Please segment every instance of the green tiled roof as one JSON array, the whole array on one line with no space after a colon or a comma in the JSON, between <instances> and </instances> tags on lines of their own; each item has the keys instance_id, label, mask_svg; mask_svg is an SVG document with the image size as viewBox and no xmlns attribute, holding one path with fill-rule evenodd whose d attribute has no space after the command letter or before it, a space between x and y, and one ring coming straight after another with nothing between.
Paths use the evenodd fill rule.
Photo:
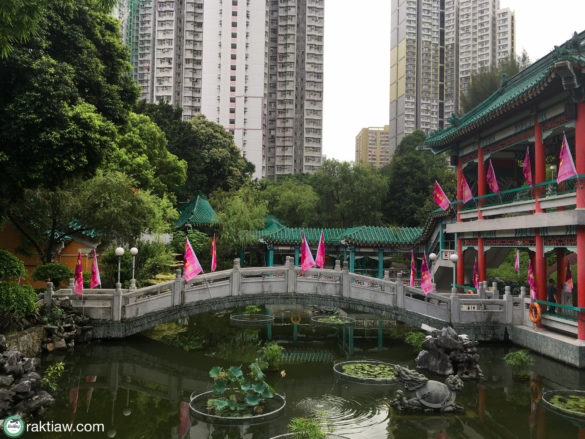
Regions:
<instances>
[{"instance_id":1,"label":"green tiled roof","mask_svg":"<svg viewBox=\"0 0 585 439\"><path fill-rule=\"evenodd\" d=\"M210 225L216 218L216 214L205 195L198 191L198 195L183 206L179 210L180 215L175 225L178 228L182 228L185 224L198 225Z\"/></svg>"},{"instance_id":2,"label":"green tiled roof","mask_svg":"<svg viewBox=\"0 0 585 439\"><path fill-rule=\"evenodd\" d=\"M374 247L387 246L406 246L416 244L420 238L424 228L359 226L351 228L292 228L284 227L275 231L268 231L264 230L251 232L252 235L265 242L277 245L300 245L302 233L305 233L306 240L312 245L316 245L319 241L321 231L323 230L325 245L338 244L343 240L353 245L360 246Z\"/></svg>"},{"instance_id":3,"label":"green tiled roof","mask_svg":"<svg viewBox=\"0 0 585 439\"><path fill-rule=\"evenodd\" d=\"M585 51L583 47L585 38L585 31L579 34L575 33L573 37L561 46L556 48L547 55L509 79L503 78L501 87L484 101L472 110L459 118L453 114L449 120L451 126L441 130L433 132L426 140L424 146L428 149L432 149L436 154L449 148L454 140L468 134L517 107L531 100L545 89L556 76L556 64L562 61L569 61L575 70L583 70L585 66Z\"/></svg>"}]
</instances>

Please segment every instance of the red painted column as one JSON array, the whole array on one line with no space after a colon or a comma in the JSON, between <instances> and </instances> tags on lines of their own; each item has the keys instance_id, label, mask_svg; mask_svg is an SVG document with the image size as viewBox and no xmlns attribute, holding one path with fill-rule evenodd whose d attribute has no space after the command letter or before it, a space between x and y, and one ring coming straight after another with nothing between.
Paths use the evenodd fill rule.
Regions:
<instances>
[{"instance_id":1,"label":"red painted column","mask_svg":"<svg viewBox=\"0 0 585 439\"><path fill-rule=\"evenodd\" d=\"M483 152L480 145L480 142L478 141L478 169L477 173L478 189L478 197L486 194L486 175L483 157ZM478 219L483 219L483 214L482 216L481 209L482 202L481 198L478 202Z\"/></svg>"},{"instance_id":2,"label":"red painted column","mask_svg":"<svg viewBox=\"0 0 585 439\"><path fill-rule=\"evenodd\" d=\"M577 286L578 290L577 295L577 307L585 307L585 226L577 226ZM577 173L580 175L585 174L585 102L578 103L577 118L575 125L576 158L575 162ZM576 189L577 193L577 209L585 208L585 189L583 184L578 184ZM578 313L578 338L585 341L585 313Z\"/></svg>"},{"instance_id":3,"label":"red painted column","mask_svg":"<svg viewBox=\"0 0 585 439\"><path fill-rule=\"evenodd\" d=\"M535 276L536 284L536 295L538 300L546 301L546 285L547 287L546 278L546 260L544 256L544 240L537 228L536 232L535 242L536 240L535 263L533 268Z\"/></svg>"},{"instance_id":4,"label":"red painted column","mask_svg":"<svg viewBox=\"0 0 585 439\"><path fill-rule=\"evenodd\" d=\"M462 157L458 157L457 174L457 200L460 201L462 200L461 186L462 176ZM459 203L457 209L457 222L461 222L460 209L461 211L462 205L463 204Z\"/></svg>"},{"instance_id":5,"label":"red painted column","mask_svg":"<svg viewBox=\"0 0 585 439\"><path fill-rule=\"evenodd\" d=\"M545 167L545 149L542 140L542 128L537 116L535 116L534 128L535 148L534 146L535 164L535 170L534 183L537 184L545 181L546 170ZM542 186L535 189L535 209L536 213L542 213L543 211L540 205L539 196L542 190Z\"/></svg>"},{"instance_id":6,"label":"red painted column","mask_svg":"<svg viewBox=\"0 0 585 439\"><path fill-rule=\"evenodd\" d=\"M464 257L462 247L462 241L460 236L458 233L457 238L457 253L458 257L457 266L457 284L460 285L464 285Z\"/></svg>"},{"instance_id":7,"label":"red painted column","mask_svg":"<svg viewBox=\"0 0 585 439\"><path fill-rule=\"evenodd\" d=\"M486 262L484 250L484 242L483 238L479 232L478 234L477 248L478 254L478 272L479 282L482 282L486 280Z\"/></svg>"},{"instance_id":8,"label":"red painted column","mask_svg":"<svg viewBox=\"0 0 585 439\"><path fill-rule=\"evenodd\" d=\"M565 249L563 248L556 248L557 272L557 291L556 300L559 305L562 299L562 293L563 285L565 281L566 270L566 266Z\"/></svg>"}]
</instances>

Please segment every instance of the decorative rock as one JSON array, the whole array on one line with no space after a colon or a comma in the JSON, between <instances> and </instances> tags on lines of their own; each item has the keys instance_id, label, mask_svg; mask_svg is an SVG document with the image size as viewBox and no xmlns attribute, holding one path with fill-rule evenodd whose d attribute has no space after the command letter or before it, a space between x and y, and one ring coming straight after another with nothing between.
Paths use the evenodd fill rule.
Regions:
<instances>
[{"instance_id":1,"label":"decorative rock","mask_svg":"<svg viewBox=\"0 0 585 439\"><path fill-rule=\"evenodd\" d=\"M458 336L452 327L446 327L439 331L437 330L432 331L432 335L425 340L422 344L423 349L419 354L415 360L418 368L425 369L441 375L450 375L454 373L464 379L483 379L483 374L479 365L479 356L477 352L478 341L471 341L465 336Z\"/></svg>"},{"instance_id":2,"label":"decorative rock","mask_svg":"<svg viewBox=\"0 0 585 439\"><path fill-rule=\"evenodd\" d=\"M32 357L34 358L26 358L25 357L23 366L25 373L32 372L30 371L35 371L40 365L40 359L38 358Z\"/></svg>"},{"instance_id":3,"label":"decorative rock","mask_svg":"<svg viewBox=\"0 0 585 439\"><path fill-rule=\"evenodd\" d=\"M67 348L67 344L65 340L64 339L60 339L54 343L54 349L65 349Z\"/></svg>"},{"instance_id":4,"label":"decorative rock","mask_svg":"<svg viewBox=\"0 0 585 439\"><path fill-rule=\"evenodd\" d=\"M10 375L0 375L0 386L4 387L8 387L11 386L14 381L14 378Z\"/></svg>"},{"instance_id":5,"label":"decorative rock","mask_svg":"<svg viewBox=\"0 0 585 439\"><path fill-rule=\"evenodd\" d=\"M28 380L23 380L12 386L10 390L16 393L27 393L31 391L31 382Z\"/></svg>"},{"instance_id":6,"label":"decorative rock","mask_svg":"<svg viewBox=\"0 0 585 439\"><path fill-rule=\"evenodd\" d=\"M4 352L6 350L7 346L6 338L4 335L0 334L0 353Z\"/></svg>"},{"instance_id":7,"label":"decorative rock","mask_svg":"<svg viewBox=\"0 0 585 439\"><path fill-rule=\"evenodd\" d=\"M46 348L46 349L48 352L52 352L55 348L55 344L53 343L47 343Z\"/></svg>"}]
</instances>

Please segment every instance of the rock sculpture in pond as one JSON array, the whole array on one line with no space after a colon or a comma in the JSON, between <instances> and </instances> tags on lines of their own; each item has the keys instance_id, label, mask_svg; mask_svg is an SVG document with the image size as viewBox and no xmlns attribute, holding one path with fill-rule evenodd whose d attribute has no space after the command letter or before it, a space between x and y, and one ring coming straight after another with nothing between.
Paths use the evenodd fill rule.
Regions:
<instances>
[{"instance_id":1,"label":"rock sculpture in pond","mask_svg":"<svg viewBox=\"0 0 585 439\"><path fill-rule=\"evenodd\" d=\"M483 379L483 374L479 364L479 355L477 351L478 342L469 340L466 336L459 336L452 327L445 327L441 330L433 330L430 335L422 344L423 349L418 355L415 361L418 368L425 369L441 375L450 375L455 374L464 380Z\"/></svg>"},{"instance_id":2,"label":"rock sculpture in pond","mask_svg":"<svg viewBox=\"0 0 585 439\"><path fill-rule=\"evenodd\" d=\"M456 393L463 388L463 381L456 375L449 376L444 383L428 379L423 375L406 367L395 365L396 376L408 391L414 392L409 399L402 390L398 390L394 399L391 403L396 410L401 413L463 413L465 409L455 403Z\"/></svg>"}]
</instances>

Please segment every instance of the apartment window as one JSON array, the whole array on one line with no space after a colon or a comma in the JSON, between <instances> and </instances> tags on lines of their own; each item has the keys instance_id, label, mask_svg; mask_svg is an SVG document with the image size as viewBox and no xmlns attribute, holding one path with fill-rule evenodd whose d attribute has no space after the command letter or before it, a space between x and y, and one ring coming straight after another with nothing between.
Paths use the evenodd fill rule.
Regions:
<instances>
[{"instance_id":1,"label":"apartment window","mask_svg":"<svg viewBox=\"0 0 585 439\"><path fill-rule=\"evenodd\" d=\"M232 11L232 16L237 16L237 11Z\"/></svg>"},{"instance_id":2,"label":"apartment window","mask_svg":"<svg viewBox=\"0 0 585 439\"><path fill-rule=\"evenodd\" d=\"M237 44L236 43L232 43L231 46L232 49L236 49L237 48Z\"/></svg>"},{"instance_id":3,"label":"apartment window","mask_svg":"<svg viewBox=\"0 0 585 439\"><path fill-rule=\"evenodd\" d=\"M231 35L232 38L237 38L237 32L232 32Z\"/></svg>"},{"instance_id":4,"label":"apartment window","mask_svg":"<svg viewBox=\"0 0 585 439\"><path fill-rule=\"evenodd\" d=\"M230 76L230 81L236 81L236 76Z\"/></svg>"},{"instance_id":5,"label":"apartment window","mask_svg":"<svg viewBox=\"0 0 585 439\"><path fill-rule=\"evenodd\" d=\"M231 108L230 107L229 112L233 114L234 112L235 114L235 108Z\"/></svg>"},{"instance_id":6,"label":"apartment window","mask_svg":"<svg viewBox=\"0 0 585 439\"><path fill-rule=\"evenodd\" d=\"M230 101L231 103L235 103L236 102L236 98L234 97L230 97Z\"/></svg>"}]
</instances>

